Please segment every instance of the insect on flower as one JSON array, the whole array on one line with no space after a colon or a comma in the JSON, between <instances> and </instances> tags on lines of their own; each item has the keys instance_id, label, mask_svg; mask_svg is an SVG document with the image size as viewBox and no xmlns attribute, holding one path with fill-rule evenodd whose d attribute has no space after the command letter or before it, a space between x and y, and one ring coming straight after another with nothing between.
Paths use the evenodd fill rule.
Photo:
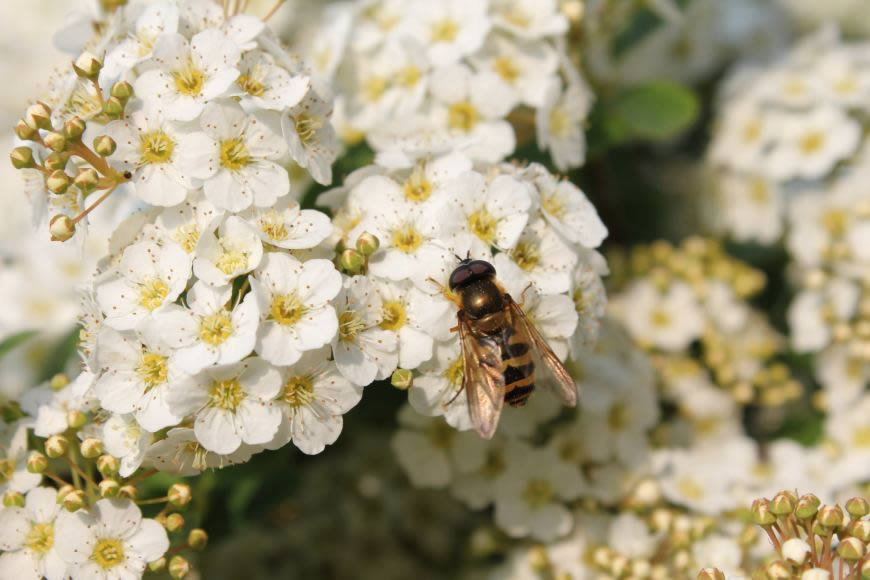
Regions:
<instances>
[{"instance_id":1,"label":"insect on flower","mask_svg":"<svg viewBox=\"0 0 870 580\"><path fill-rule=\"evenodd\" d=\"M470 417L475 430L483 437L489 439L495 432L504 402L516 407L525 405L536 384L542 384L553 390L568 406L577 406L577 392L574 380L519 305L497 280L495 268L489 262L467 258L462 259L449 278L449 286L458 307L458 324L453 330L458 330L464 363L463 388L467 394Z\"/></svg>"}]
</instances>

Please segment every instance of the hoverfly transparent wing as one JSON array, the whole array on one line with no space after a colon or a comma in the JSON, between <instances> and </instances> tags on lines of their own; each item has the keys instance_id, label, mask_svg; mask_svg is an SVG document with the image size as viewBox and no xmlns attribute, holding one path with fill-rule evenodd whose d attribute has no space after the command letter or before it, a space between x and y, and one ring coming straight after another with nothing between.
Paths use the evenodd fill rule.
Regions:
<instances>
[{"instance_id":1,"label":"hoverfly transparent wing","mask_svg":"<svg viewBox=\"0 0 870 580\"><path fill-rule=\"evenodd\" d=\"M504 379L501 356L501 344L493 337L478 337L473 334L468 320L460 311L458 322L461 348L464 361L463 372L463 387L466 392L472 426L483 438L490 439L495 432L504 401Z\"/></svg>"}]
</instances>

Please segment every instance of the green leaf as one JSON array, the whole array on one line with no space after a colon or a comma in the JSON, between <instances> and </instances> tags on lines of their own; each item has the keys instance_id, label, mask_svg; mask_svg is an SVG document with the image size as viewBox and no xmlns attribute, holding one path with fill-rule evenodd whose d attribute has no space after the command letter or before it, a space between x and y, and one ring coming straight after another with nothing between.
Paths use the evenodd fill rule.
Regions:
<instances>
[{"instance_id":1,"label":"green leaf","mask_svg":"<svg viewBox=\"0 0 870 580\"><path fill-rule=\"evenodd\" d=\"M12 350L36 335L37 331L23 331L11 335L0 341L0 358Z\"/></svg>"},{"instance_id":2,"label":"green leaf","mask_svg":"<svg viewBox=\"0 0 870 580\"><path fill-rule=\"evenodd\" d=\"M658 28L664 21L648 7L637 11L624 27L618 33L614 35L610 48L611 55L617 59L626 53L632 47Z\"/></svg>"},{"instance_id":3,"label":"green leaf","mask_svg":"<svg viewBox=\"0 0 870 580\"><path fill-rule=\"evenodd\" d=\"M64 371L68 363L76 354L79 342L80 327L77 325L67 334L60 339L55 345L45 363L40 376L40 382L51 379L55 375Z\"/></svg>"},{"instance_id":4,"label":"green leaf","mask_svg":"<svg viewBox=\"0 0 870 580\"><path fill-rule=\"evenodd\" d=\"M698 97L689 89L681 85L665 81L652 81L645 84L626 89L612 99L602 103L601 116L602 129L608 141L612 144L621 144L635 140L664 141L674 138L691 127L698 118L700 107Z\"/></svg>"}]
</instances>

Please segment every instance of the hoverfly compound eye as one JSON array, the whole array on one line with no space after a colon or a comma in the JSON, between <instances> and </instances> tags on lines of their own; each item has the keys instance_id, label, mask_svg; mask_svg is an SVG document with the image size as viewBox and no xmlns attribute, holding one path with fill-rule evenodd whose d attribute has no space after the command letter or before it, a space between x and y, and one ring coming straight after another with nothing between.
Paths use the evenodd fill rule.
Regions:
<instances>
[{"instance_id":1,"label":"hoverfly compound eye","mask_svg":"<svg viewBox=\"0 0 870 580\"><path fill-rule=\"evenodd\" d=\"M451 275L449 281L449 288L452 290L469 280L472 276L472 272L469 267L465 265L461 265L454 270Z\"/></svg>"},{"instance_id":2,"label":"hoverfly compound eye","mask_svg":"<svg viewBox=\"0 0 870 580\"><path fill-rule=\"evenodd\" d=\"M468 265L468 267L471 271L473 275L477 276L486 275L495 275L496 272L493 266L488 262L481 260L475 260Z\"/></svg>"}]
</instances>

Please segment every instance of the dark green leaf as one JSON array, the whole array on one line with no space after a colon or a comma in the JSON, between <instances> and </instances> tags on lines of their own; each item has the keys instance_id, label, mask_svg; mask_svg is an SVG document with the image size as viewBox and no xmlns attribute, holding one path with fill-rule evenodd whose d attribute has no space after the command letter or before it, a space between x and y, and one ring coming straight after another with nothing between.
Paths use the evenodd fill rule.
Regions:
<instances>
[{"instance_id":1,"label":"dark green leaf","mask_svg":"<svg viewBox=\"0 0 870 580\"><path fill-rule=\"evenodd\" d=\"M36 335L37 331L21 331L23 332L16 333L7 337L0 342L0 358L12 350Z\"/></svg>"},{"instance_id":2,"label":"dark green leaf","mask_svg":"<svg viewBox=\"0 0 870 580\"><path fill-rule=\"evenodd\" d=\"M620 144L635 140L664 141L675 137L690 128L698 117L700 109L698 98L691 90L678 84L665 81L653 81L646 84L626 89L612 99L603 103L600 111L602 128L608 142L612 144Z\"/></svg>"}]
</instances>

